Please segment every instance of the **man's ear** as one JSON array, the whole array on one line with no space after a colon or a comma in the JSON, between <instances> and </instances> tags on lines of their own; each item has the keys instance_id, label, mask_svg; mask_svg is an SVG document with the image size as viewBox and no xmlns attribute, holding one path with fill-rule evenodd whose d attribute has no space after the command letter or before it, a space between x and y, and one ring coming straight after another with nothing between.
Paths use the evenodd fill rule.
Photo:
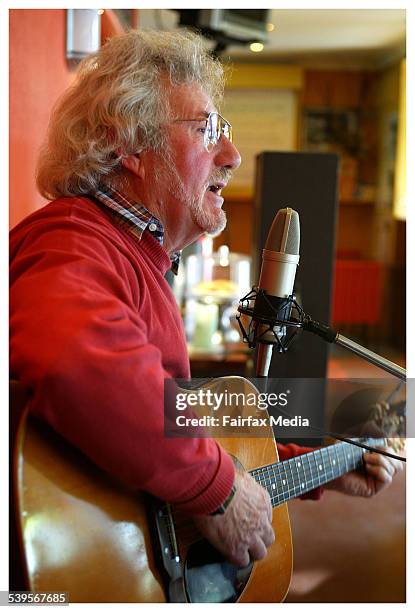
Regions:
<instances>
[{"instance_id":1,"label":"man's ear","mask_svg":"<svg viewBox=\"0 0 415 612\"><path fill-rule=\"evenodd\" d=\"M144 181L145 175L145 169L143 161L141 154L131 154L123 157L121 161L123 167L127 169L140 178Z\"/></svg>"}]
</instances>

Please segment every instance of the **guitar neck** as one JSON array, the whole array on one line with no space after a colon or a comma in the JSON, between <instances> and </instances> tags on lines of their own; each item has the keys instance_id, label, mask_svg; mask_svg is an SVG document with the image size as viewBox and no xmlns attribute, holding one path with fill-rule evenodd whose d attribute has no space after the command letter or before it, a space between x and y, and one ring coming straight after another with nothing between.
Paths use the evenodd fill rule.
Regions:
<instances>
[{"instance_id":1,"label":"guitar neck","mask_svg":"<svg viewBox=\"0 0 415 612\"><path fill-rule=\"evenodd\" d=\"M258 483L265 487L270 495L273 507L277 506L329 482L346 473L361 467L363 461L362 457L366 450L346 442L341 442L280 462L254 469L250 473Z\"/></svg>"}]
</instances>

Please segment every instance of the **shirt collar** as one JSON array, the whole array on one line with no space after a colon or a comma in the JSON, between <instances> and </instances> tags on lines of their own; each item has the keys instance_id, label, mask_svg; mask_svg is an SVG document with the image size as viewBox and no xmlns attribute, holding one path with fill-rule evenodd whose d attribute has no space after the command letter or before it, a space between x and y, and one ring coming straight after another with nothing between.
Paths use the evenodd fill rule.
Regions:
<instances>
[{"instance_id":1,"label":"shirt collar","mask_svg":"<svg viewBox=\"0 0 415 612\"><path fill-rule=\"evenodd\" d=\"M133 236L138 240L141 240L144 230L149 231L154 238L163 246L164 240L164 228L161 222L149 211L144 206L137 202L128 198L120 192L106 185L100 185L98 189L93 195L99 202L107 207L116 222L123 227ZM171 268L174 274L177 274L181 256L181 251L176 251L170 257L172 264Z\"/></svg>"}]
</instances>

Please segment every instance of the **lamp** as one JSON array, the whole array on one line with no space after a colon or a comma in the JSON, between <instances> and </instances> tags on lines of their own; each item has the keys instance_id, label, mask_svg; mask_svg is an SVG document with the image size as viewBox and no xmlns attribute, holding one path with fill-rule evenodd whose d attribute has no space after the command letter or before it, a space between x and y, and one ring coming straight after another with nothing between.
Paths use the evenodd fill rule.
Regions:
<instances>
[{"instance_id":1,"label":"lamp","mask_svg":"<svg viewBox=\"0 0 415 612\"><path fill-rule=\"evenodd\" d=\"M406 59L401 61L400 72L399 101L399 114L397 140L397 150L395 168L394 195L393 213L395 218L401 220L405 220L406 216Z\"/></svg>"}]
</instances>

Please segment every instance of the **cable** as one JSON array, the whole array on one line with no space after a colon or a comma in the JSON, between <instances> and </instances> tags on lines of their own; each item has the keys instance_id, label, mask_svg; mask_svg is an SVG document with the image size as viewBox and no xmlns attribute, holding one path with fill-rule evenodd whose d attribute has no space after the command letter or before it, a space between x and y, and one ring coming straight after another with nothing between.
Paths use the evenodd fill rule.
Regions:
<instances>
[{"instance_id":1,"label":"cable","mask_svg":"<svg viewBox=\"0 0 415 612\"><path fill-rule=\"evenodd\" d=\"M406 463L406 458L388 452L365 444L349 438L323 430L324 429L310 425L308 427L313 430L327 437L331 437L340 441L346 442L348 443L376 453L384 455L389 457ZM278 405L278 409L281 413L289 418L292 418L292 415L282 409Z\"/></svg>"},{"instance_id":2,"label":"cable","mask_svg":"<svg viewBox=\"0 0 415 612\"><path fill-rule=\"evenodd\" d=\"M258 287L254 286L249 293L242 298L239 303L237 319L243 338L250 348L255 348L258 340L268 332L273 332L276 341L275 345L281 353L286 353L296 336L300 328L313 332L329 342L333 342L337 336L337 332L328 326L315 321L310 316L306 314L293 295L286 298L285 302L276 309L270 300L266 292ZM405 462L406 459L383 450L377 449L331 432L327 432L318 427L308 426L313 430L323 435L358 446L365 449ZM282 341L276 334L274 328L279 325L294 328L292 336ZM263 300L268 309L266 315L255 313L255 304L258 299ZM279 316L284 310L289 303L297 317L285 320ZM246 332L241 319L242 313L251 318ZM263 327L259 336L255 336L260 323ZM289 414L279 408L282 414L291 418ZM391 398L399 390L400 386L391 394ZM266 344L274 344L267 340Z\"/></svg>"}]
</instances>

